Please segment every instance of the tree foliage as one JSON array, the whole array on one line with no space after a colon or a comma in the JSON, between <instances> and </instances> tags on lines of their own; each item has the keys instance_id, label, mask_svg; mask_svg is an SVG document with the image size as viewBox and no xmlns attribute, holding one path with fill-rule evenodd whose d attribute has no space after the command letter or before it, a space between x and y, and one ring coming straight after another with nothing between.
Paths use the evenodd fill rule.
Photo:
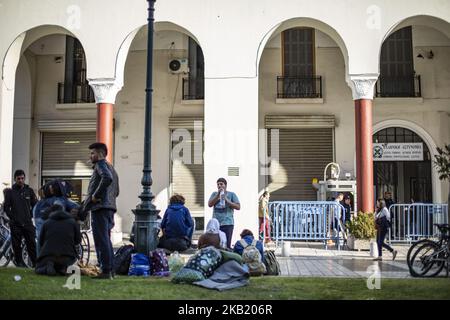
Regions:
<instances>
[{"instance_id":1,"label":"tree foliage","mask_svg":"<svg viewBox=\"0 0 450 320\"><path fill-rule=\"evenodd\" d=\"M433 163L437 170L439 175L439 179L442 180L446 180L450 178L450 145L445 145L444 148L437 148L438 155L434 155L435 159Z\"/></svg>"}]
</instances>

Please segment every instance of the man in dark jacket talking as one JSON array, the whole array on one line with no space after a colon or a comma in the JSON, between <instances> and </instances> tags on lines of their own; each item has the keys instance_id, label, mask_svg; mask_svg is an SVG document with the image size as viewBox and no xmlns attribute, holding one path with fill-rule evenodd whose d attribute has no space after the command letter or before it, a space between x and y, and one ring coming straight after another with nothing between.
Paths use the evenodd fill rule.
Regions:
<instances>
[{"instance_id":1,"label":"man in dark jacket talking","mask_svg":"<svg viewBox=\"0 0 450 320\"><path fill-rule=\"evenodd\" d=\"M86 206L91 211L92 221L92 228L95 245L102 273L95 278L102 279L112 279L113 261L114 254L110 236L111 231L114 226L114 214L116 211L116 198L119 194L119 185L118 176L112 165L105 160L108 152L107 147L104 143L97 142L89 145L90 153L90 159L93 165L93 173L90 180L88 188L88 194L85 200Z\"/></svg>"}]
</instances>

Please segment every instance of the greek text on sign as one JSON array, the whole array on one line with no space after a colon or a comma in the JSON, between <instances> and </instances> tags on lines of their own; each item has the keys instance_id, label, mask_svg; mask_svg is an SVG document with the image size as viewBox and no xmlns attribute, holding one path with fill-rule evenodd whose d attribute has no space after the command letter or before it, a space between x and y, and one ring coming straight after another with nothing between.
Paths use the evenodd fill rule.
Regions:
<instances>
[{"instance_id":1,"label":"greek text on sign","mask_svg":"<svg viewBox=\"0 0 450 320\"><path fill-rule=\"evenodd\" d=\"M373 143L373 160L376 161L423 161L423 143Z\"/></svg>"}]
</instances>

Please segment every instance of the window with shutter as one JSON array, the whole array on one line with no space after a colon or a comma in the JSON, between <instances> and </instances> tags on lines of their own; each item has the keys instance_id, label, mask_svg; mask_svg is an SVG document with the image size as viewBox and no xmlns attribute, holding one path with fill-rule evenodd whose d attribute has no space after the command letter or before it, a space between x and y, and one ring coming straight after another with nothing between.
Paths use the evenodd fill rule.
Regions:
<instances>
[{"instance_id":1,"label":"window with shutter","mask_svg":"<svg viewBox=\"0 0 450 320\"><path fill-rule=\"evenodd\" d=\"M414 86L414 69L413 60L412 37L412 27L410 26L401 29L395 32L386 39L382 46L380 61L380 86L381 96L386 97L409 97L415 95Z\"/></svg>"},{"instance_id":2,"label":"window with shutter","mask_svg":"<svg viewBox=\"0 0 450 320\"><path fill-rule=\"evenodd\" d=\"M310 28L292 28L284 31L282 35L283 43L283 96L287 98L305 98L314 97L317 95L316 90L314 58L314 29Z\"/></svg>"}]
</instances>

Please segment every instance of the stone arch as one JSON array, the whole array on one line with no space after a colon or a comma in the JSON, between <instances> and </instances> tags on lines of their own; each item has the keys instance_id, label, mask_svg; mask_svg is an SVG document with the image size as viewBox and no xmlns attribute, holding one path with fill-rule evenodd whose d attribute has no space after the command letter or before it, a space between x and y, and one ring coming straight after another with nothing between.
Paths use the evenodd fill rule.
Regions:
<instances>
[{"instance_id":1,"label":"stone arch","mask_svg":"<svg viewBox=\"0 0 450 320\"><path fill-rule=\"evenodd\" d=\"M437 153L436 151L437 145L431 135L423 128L417 124L413 122L399 119L392 119L378 122L373 127L373 134L390 127L399 127L411 130L415 133L426 143L431 155L431 159L433 162L434 157ZM432 170L432 190L433 202L438 202L442 201L441 196L441 185L438 174L436 170Z\"/></svg>"},{"instance_id":2,"label":"stone arch","mask_svg":"<svg viewBox=\"0 0 450 320\"><path fill-rule=\"evenodd\" d=\"M417 25L429 27L434 29L440 32L446 36L450 39L450 22L438 17L427 15L416 15L414 16L406 17L403 19L394 23L387 29L384 35L381 39L381 41L378 47L378 70L379 68L382 46L386 39L395 32L405 27L413 25Z\"/></svg>"},{"instance_id":3,"label":"stone arch","mask_svg":"<svg viewBox=\"0 0 450 320\"><path fill-rule=\"evenodd\" d=\"M115 74L115 80L118 85L122 87L124 83L125 66L128 54L132 43L139 31L140 31L147 26L146 24L138 27L131 31L122 42L118 51L116 55ZM202 46L198 38L187 29L177 24L167 21L163 21L159 22L155 22L154 26L155 32L162 30L178 31L189 36L193 39L202 47Z\"/></svg>"},{"instance_id":4,"label":"stone arch","mask_svg":"<svg viewBox=\"0 0 450 320\"><path fill-rule=\"evenodd\" d=\"M349 56L347 46L345 42L339 33L330 25L320 20L304 17L297 17L278 22L267 31L264 36L261 40L257 50L256 69L259 74L259 66L262 54L267 44L274 36L279 34L283 31L293 27L310 27L318 30L324 33L332 38L336 43L339 47L344 58L346 73L347 75L348 67L348 62Z\"/></svg>"}]
</instances>

